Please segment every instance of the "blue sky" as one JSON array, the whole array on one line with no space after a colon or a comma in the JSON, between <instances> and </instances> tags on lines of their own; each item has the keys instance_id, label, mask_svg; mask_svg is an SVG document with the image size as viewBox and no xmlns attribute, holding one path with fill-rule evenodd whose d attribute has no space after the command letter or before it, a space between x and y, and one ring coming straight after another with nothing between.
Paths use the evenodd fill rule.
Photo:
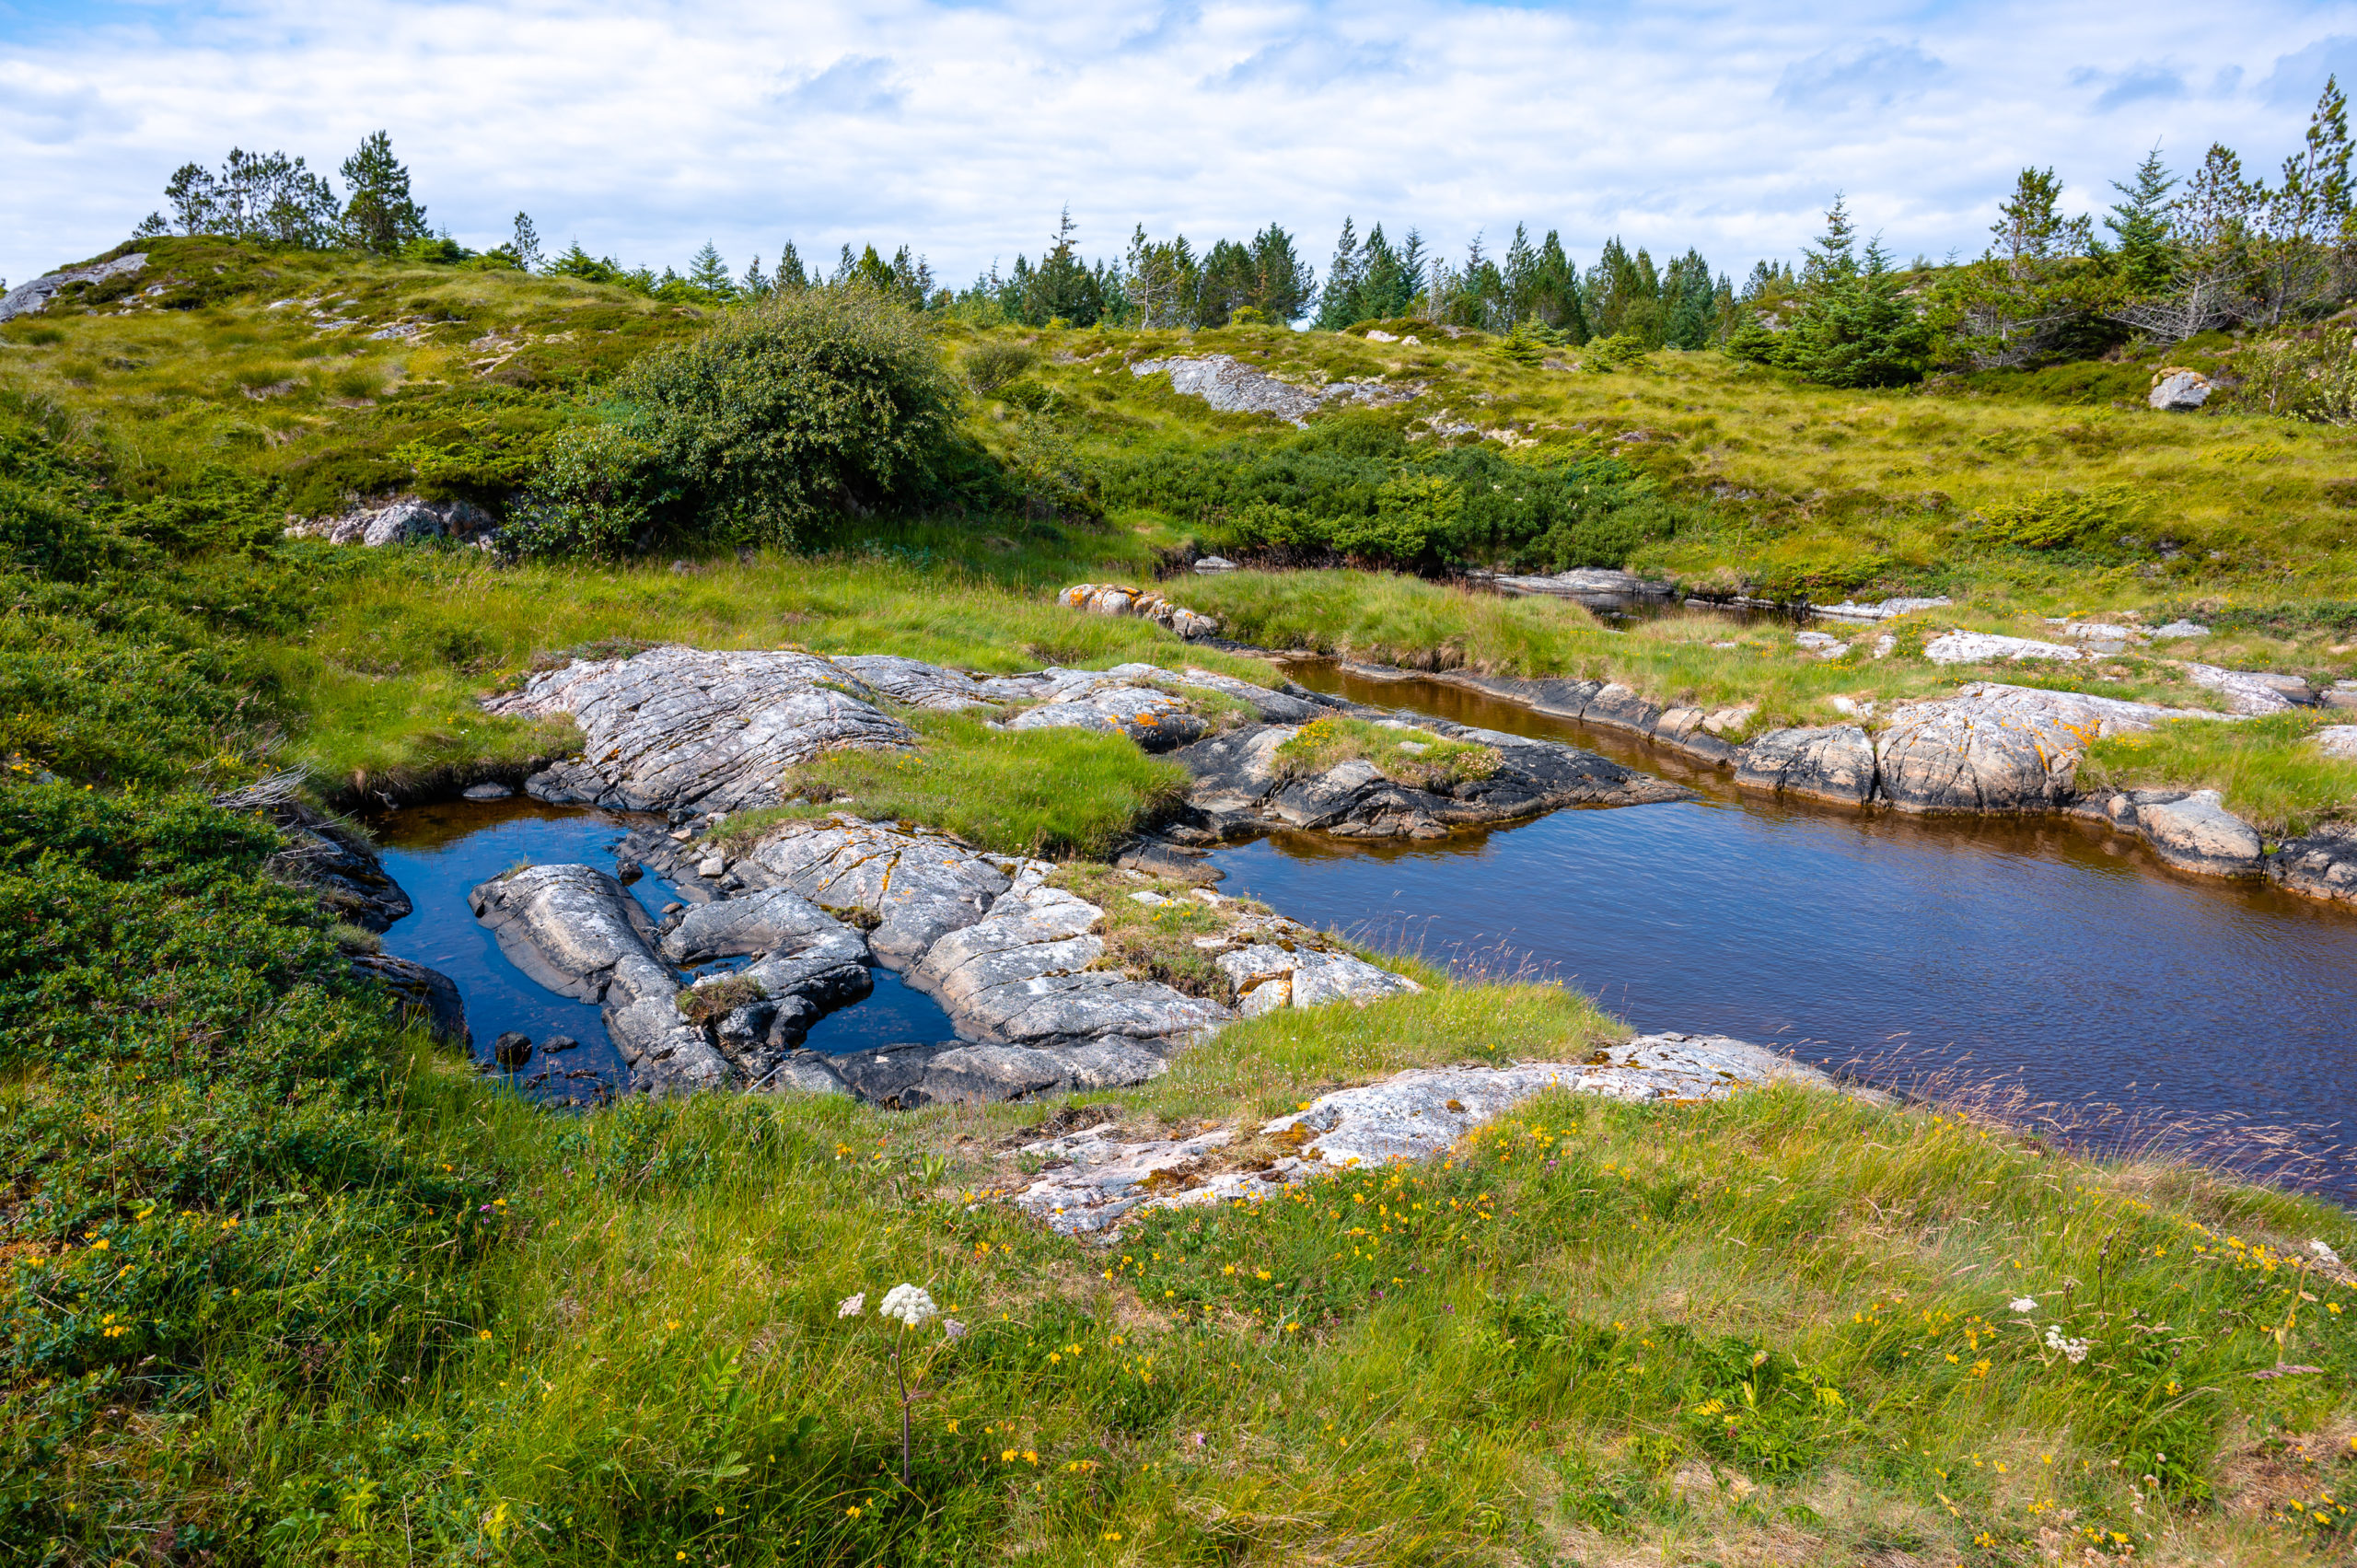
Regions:
<instances>
[{"instance_id":1,"label":"blue sky","mask_svg":"<svg viewBox=\"0 0 2357 1568\"><path fill-rule=\"evenodd\" d=\"M912 244L951 282L1041 248L1069 202L1086 253L1118 253L1135 224L1207 242L1282 221L1321 269L1345 214L1460 251L1477 233L1502 248L1518 221L1558 229L1583 262L1613 233L1662 252L1694 246L1725 272L1796 253L1835 191L1901 256L1979 250L1998 200L2024 163L2055 166L2074 205L2097 208L2155 141L2180 168L2221 140L2268 169L2293 148L2328 71L2357 81L2357 4L1893 4L1486 5L1395 0L1361 4L812 4L235 0L210 6L0 0L0 275L18 282L122 238L183 160L216 163L232 145L288 151L331 169L366 132L387 128L434 220L476 247L499 239L521 207L552 246L572 239L626 261L680 265L709 237L735 267L791 239L810 258L846 243Z\"/></svg>"}]
</instances>

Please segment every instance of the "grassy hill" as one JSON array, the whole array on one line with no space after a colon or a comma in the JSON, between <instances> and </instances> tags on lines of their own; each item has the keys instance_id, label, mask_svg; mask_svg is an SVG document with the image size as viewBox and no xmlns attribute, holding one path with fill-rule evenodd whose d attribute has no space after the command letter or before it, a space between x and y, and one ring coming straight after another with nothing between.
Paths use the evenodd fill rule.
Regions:
<instances>
[{"instance_id":1,"label":"grassy hill","mask_svg":"<svg viewBox=\"0 0 2357 1568\"><path fill-rule=\"evenodd\" d=\"M601 417L615 373L705 319L589 284L164 241L144 274L0 328L0 1551L27 1562L1236 1563L2346 1562L2357 1466L2357 1281L2311 1245L2357 1252L2346 1213L2165 1158L2099 1162L1973 1115L1780 1091L1714 1106L1538 1100L1432 1167L1356 1172L1243 1207L1170 1212L1099 1249L1050 1237L992 1199L1028 1174L1016 1144L1079 1115L1152 1133L1253 1128L1326 1088L1414 1065L1509 1056L1574 1061L1624 1030L1573 992L1425 975L1424 995L1245 1022L1152 1085L1074 1106L891 1114L836 1100L710 1098L556 1119L495 1089L400 1025L347 965L354 937L270 873L277 836L210 796L289 764L343 799L518 766L570 738L482 717L474 698L541 661L661 641L902 653L992 668L1132 659L1266 668L1047 600L1066 581L1143 575L1160 547L1358 495L1366 517L1469 517L1507 540L1547 484L1562 516L1512 549L1608 549L1695 581L1945 589L1960 623L2028 629L2045 613L2215 601L2236 657L2340 670L2334 432L2135 408L2146 368L2096 366L1908 395L1824 392L1699 354L1593 373L1476 335L1413 347L1248 328L1193 335L944 331L949 354L999 354L960 428L1003 473L1007 505L856 517L792 551L512 565L477 550L347 548L281 537L284 521L398 489L500 505L558 429ZM1625 675L1657 691L1757 696L1767 717L1954 681L1910 656L1852 668L1794 650L1788 630L1614 632L1573 605L1492 599L1402 575L1322 570L1187 582L1185 595L1264 642ZM1074 735L1049 766L973 724L935 726L891 802L956 798L960 829L998 847L1096 853L1167 784L1119 738ZM1304 377L1379 376L1427 389L1393 411L1291 424L1213 412L1130 362L1222 351ZM913 1475L903 1488L888 1341L837 1302L922 1282L969 1332L917 1340ZM2172 666L2125 659L2108 690L2181 692ZM2353 784L2328 774L2281 809L2331 810Z\"/></svg>"}]
</instances>

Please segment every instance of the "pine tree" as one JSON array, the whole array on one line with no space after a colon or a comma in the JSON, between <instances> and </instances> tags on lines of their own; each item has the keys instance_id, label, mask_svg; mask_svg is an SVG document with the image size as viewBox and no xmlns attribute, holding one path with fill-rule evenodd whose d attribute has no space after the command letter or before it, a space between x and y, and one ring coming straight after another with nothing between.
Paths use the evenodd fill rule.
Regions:
<instances>
[{"instance_id":1,"label":"pine tree","mask_svg":"<svg viewBox=\"0 0 2357 1568\"><path fill-rule=\"evenodd\" d=\"M527 272L538 271L543 264L536 226L527 213L520 211L515 216L511 247L517 267Z\"/></svg>"},{"instance_id":2,"label":"pine tree","mask_svg":"<svg viewBox=\"0 0 2357 1568\"><path fill-rule=\"evenodd\" d=\"M1028 324L1038 326L1058 319L1074 327L1094 325L1101 309L1090 271L1075 252L1075 226L1067 205L1062 210L1052 244L1031 276L1018 313Z\"/></svg>"},{"instance_id":3,"label":"pine tree","mask_svg":"<svg viewBox=\"0 0 2357 1568\"><path fill-rule=\"evenodd\" d=\"M379 255L391 255L411 240L428 236L424 209L412 202L410 171L393 156L388 134L381 130L366 137L354 154L343 164L341 172L349 192L343 217L343 237L354 247Z\"/></svg>"},{"instance_id":4,"label":"pine tree","mask_svg":"<svg viewBox=\"0 0 2357 1568\"><path fill-rule=\"evenodd\" d=\"M1354 307L1357 319L1386 319L1405 314L1408 300L1414 292L1414 279L1377 223L1370 231L1361 253L1362 276Z\"/></svg>"},{"instance_id":5,"label":"pine tree","mask_svg":"<svg viewBox=\"0 0 2357 1568\"><path fill-rule=\"evenodd\" d=\"M789 240L784 245L774 275L773 285L779 291L800 290L809 286L810 281L795 245Z\"/></svg>"},{"instance_id":6,"label":"pine tree","mask_svg":"<svg viewBox=\"0 0 2357 1568\"><path fill-rule=\"evenodd\" d=\"M763 298L772 293L774 286L769 276L763 272L761 259L757 251L749 261L743 275L738 279L737 286L741 296L750 299Z\"/></svg>"},{"instance_id":7,"label":"pine tree","mask_svg":"<svg viewBox=\"0 0 2357 1568\"><path fill-rule=\"evenodd\" d=\"M1691 249L1671 264L1664 291L1666 310L1663 335L1666 344L1689 351L1708 347L1716 332L1715 288L1710 268L1699 251Z\"/></svg>"},{"instance_id":8,"label":"pine tree","mask_svg":"<svg viewBox=\"0 0 2357 1568\"><path fill-rule=\"evenodd\" d=\"M2165 168L2157 143L2139 166L2131 186L2112 182L2112 188L2125 199L2111 207L2104 224L2117 237L2116 261L2126 284L2139 296L2151 294L2165 285L2173 266L2168 193L2178 182Z\"/></svg>"},{"instance_id":9,"label":"pine tree","mask_svg":"<svg viewBox=\"0 0 2357 1568\"><path fill-rule=\"evenodd\" d=\"M1319 309L1314 325L1321 331L1341 331L1361 319L1355 315L1358 290L1363 280L1363 261L1353 217L1346 215L1319 298Z\"/></svg>"},{"instance_id":10,"label":"pine tree","mask_svg":"<svg viewBox=\"0 0 2357 1568\"><path fill-rule=\"evenodd\" d=\"M709 238L693 259L685 281L689 286L720 302L726 302L735 296L735 285L727 267L713 242Z\"/></svg>"},{"instance_id":11,"label":"pine tree","mask_svg":"<svg viewBox=\"0 0 2357 1568\"><path fill-rule=\"evenodd\" d=\"M1928 337L1911 302L1898 294L1899 279L1878 238L1868 240L1862 256L1858 251L1856 231L1840 195L1827 215L1827 231L1816 247L1806 249L1801 283L1802 303L1798 319L1783 336L1779 361L1810 379L1835 387L1854 388L1900 385L1918 379Z\"/></svg>"},{"instance_id":12,"label":"pine tree","mask_svg":"<svg viewBox=\"0 0 2357 1568\"><path fill-rule=\"evenodd\" d=\"M1538 254L1529 242L1526 226L1518 222L1501 270L1504 296L1510 323L1518 322L1534 314L1536 303L1534 289Z\"/></svg>"},{"instance_id":13,"label":"pine tree","mask_svg":"<svg viewBox=\"0 0 2357 1568\"><path fill-rule=\"evenodd\" d=\"M1402 314L1413 313L1418 296L1424 296L1427 302L1425 308L1429 311L1429 285L1424 275L1432 261L1419 229L1411 225L1405 242L1399 249L1399 267L1409 294L1399 308Z\"/></svg>"},{"instance_id":14,"label":"pine tree","mask_svg":"<svg viewBox=\"0 0 2357 1568\"><path fill-rule=\"evenodd\" d=\"M2264 195L2260 209L2257 319L2270 326L2303 316L2328 296L2331 271L2328 247L2342 235L2351 217L2351 165L2352 152L2346 100L2334 77L2329 77L2310 119L2302 149L2283 161L2279 187Z\"/></svg>"},{"instance_id":15,"label":"pine tree","mask_svg":"<svg viewBox=\"0 0 2357 1568\"><path fill-rule=\"evenodd\" d=\"M1306 310L1316 292L1315 270L1298 257L1292 236L1274 222L1252 238L1249 252L1254 283L1248 303L1265 314L1271 321L1291 322L1299 319Z\"/></svg>"}]
</instances>

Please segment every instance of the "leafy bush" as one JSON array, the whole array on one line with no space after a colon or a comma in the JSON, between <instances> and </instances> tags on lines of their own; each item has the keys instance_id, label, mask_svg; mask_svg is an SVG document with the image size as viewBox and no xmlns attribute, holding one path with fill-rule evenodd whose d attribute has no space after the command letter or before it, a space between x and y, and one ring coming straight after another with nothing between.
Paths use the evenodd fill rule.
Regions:
<instances>
[{"instance_id":1,"label":"leafy bush","mask_svg":"<svg viewBox=\"0 0 2357 1568\"><path fill-rule=\"evenodd\" d=\"M958 397L930 333L916 315L880 295L856 287L786 291L726 316L700 338L652 353L622 376L617 389L628 408L620 423L651 452L663 521L716 542L789 542L829 509L871 506L916 494L950 434Z\"/></svg>"},{"instance_id":2,"label":"leafy bush","mask_svg":"<svg viewBox=\"0 0 2357 1568\"><path fill-rule=\"evenodd\" d=\"M2340 425L2357 424L2357 330L2335 328L2250 346L2234 363L2243 383L2233 391L2232 401L2240 407L2313 423Z\"/></svg>"},{"instance_id":3,"label":"leafy bush","mask_svg":"<svg viewBox=\"0 0 2357 1568\"><path fill-rule=\"evenodd\" d=\"M1643 338L1632 334L1617 333L1610 336L1591 340L1585 346L1583 357L1583 366L1591 372L1608 372L1643 362L1649 348Z\"/></svg>"},{"instance_id":4,"label":"leafy bush","mask_svg":"<svg viewBox=\"0 0 2357 1568\"><path fill-rule=\"evenodd\" d=\"M600 424L563 430L549 444L540 471L512 505L500 543L515 552L536 556L611 558L648 548L651 528L662 503L677 495L664 484L656 450L621 425Z\"/></svg>"},{"instance_id":5,"label":"leafy bush","mask_svg":"<svg viewBox=\"0 0 2357 1568\"><path fill-rule=\"evenodd\" d=\"M1028 345L993 340L977 344L966 351L959 363L971 385L980 392L990 393L1016 380L1030 369L1038 358Z\"/></svg>"},{"instance_id":6,"label":"leafy bush","mask_svg":"<svg viewBox=\"0 0 2357 1568\"><path fill-rule=\"evenodd\" d=\"M2110 532L2138 504L2137 493L2128 485L2107 485L2084 493L2067 490L2043 490L2017 502L1993 503L1980 509L1981 525L1974 536L1984 541L2044 552L2088 542Z\"/></svg>"}]
</instances>

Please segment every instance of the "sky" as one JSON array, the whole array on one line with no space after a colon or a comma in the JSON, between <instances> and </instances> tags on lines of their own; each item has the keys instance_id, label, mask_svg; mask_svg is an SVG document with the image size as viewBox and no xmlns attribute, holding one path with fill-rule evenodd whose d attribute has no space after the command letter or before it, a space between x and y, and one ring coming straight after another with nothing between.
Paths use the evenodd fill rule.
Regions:
<instances>
[{"instance_id":1,"label":"sky","mask_svg":"<svg viewBox=\"0 0 2357 1568\"><path fill-rule=\"evenodd\" d=\"M2357 3L1928 4L1492 4L1384 0L1347 6L870 0L868 4L551 0L233 0L211 5L0 0L0 276L20 282L123 239L182 162L217 164L232 146L299 155L331 172L368 132L388 130L432 222L475 249L501 240L524 209L552 250L572 240L628 264L684 265L707 238L736 269L792 239L807 260L857 244L911 245L951 284L1043 250L1068 203L1085 255L1119 255L1135 226L1207 244L1282 223L1322 273L1345 215L1399 237L1411 224L1449 254L1555 227L1583 264L1614 234L1659 256L1693 247L1738 280L1756 259L1795 257L1837 192L1898 257L1976 254L2019 168L2052 166L2073 210L2099 210L2154 145L2180 170L2219 141L2269 170L2295 146L2328 72L2357 82Z\"/></svg>"}]
</instances>

